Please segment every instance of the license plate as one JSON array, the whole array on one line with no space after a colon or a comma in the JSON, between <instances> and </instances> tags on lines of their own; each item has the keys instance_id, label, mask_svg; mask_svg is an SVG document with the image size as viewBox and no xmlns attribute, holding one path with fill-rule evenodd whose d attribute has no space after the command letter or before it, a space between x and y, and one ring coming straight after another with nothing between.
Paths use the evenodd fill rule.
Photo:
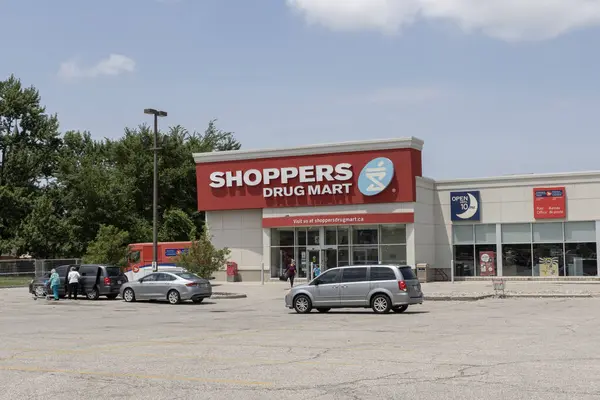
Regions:
<instances>
[{"instance_id":1,"label":"license plate","mask_svg":"<svg viewBox=\"0 0 600 400\"><path fill-rule=\"evenodd\" d=\"M119 280L118 279L117 284L122 284L122 282L123 281Z\"/></svg>"}]
</instances>

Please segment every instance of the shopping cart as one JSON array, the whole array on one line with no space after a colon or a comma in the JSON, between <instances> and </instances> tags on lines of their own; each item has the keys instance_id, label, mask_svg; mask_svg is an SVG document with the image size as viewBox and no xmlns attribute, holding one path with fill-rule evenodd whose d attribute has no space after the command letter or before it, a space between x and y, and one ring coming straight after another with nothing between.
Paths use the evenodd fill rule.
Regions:
<instances>
[{"instance_id":1,"label":"shopping cart","mask_svg":"<svg viewBox=\"0 0 600 400\"><path fill-rule=\"evenodd\" d=\"M37 300L38 298L42 298L48 300L49 300L53 299L53 295L52 295L50 286L49 285L49 280L45 280L42 285L38 285L34 286L32 292L33 300Z\"/></svg>"}]
</instances>

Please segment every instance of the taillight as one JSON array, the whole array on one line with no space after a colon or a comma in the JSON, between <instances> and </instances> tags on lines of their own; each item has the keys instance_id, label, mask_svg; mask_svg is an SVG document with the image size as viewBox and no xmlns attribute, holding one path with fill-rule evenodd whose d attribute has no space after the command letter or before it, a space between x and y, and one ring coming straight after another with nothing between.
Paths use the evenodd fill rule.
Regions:
<instances>
[{"instance_id":1,"label":"taillight","mask_svg":"<svg viewBox=\"0 0 600 400\"><path fill-rule=\"evenodd\" d=\"M104 285L109 286L111 285L111 279L109 277L105 277L104 280Z\"/></svg>"},{"instance_id":2,"label":"taillight","mask_svg":"<svg viewBox=\"0 0 600 400\"><path fill-rule=\"evenodd\" d=\"M195 283L194 282L186 284L187 287L191 287L198 286L198 283Z\"/></svg>"},{"instance_id":3,"label":"taillight","mask_svg":"<svg viewBox=\"0 0 600 400\"><path fill-rule=\"evenodd\" d=\"M401 280L402 281L398 281L398 286L401 291L407 291L407 286L405 281Z\"/></svg>"}]
</instances>

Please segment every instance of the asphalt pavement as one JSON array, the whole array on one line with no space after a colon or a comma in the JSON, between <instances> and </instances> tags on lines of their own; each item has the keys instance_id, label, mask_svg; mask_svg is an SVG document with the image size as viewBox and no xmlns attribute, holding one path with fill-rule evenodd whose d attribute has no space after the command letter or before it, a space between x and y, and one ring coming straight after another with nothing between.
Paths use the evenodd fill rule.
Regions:
<instances>
[{"instance_id":1,"label":"asphalt pavement","mask_svg":"<svg viewBox=\"0 0 600 400\"><path fill-rule=\"evenodd\" d=\"M475 302L432 302L410 308L405 314L374 315L370 310L349 310L320 314L298 315L283 307L284 285L226 285L214 291L243 292L248 298L216 300L201 304L126 303L120 300L34 301L24 288L0 290L0 399L116 398L135 399L353 399L512 399L556 399L573 400L600 399L600 353L597 343L600 326L600 298L524 299L487 299Z\"/></svg>"}]
</instances>

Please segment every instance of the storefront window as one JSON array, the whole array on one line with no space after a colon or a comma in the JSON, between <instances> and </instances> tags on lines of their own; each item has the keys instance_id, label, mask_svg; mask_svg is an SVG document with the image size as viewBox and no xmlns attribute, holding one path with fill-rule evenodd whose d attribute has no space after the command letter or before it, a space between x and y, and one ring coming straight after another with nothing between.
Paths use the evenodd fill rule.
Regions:
<instances>
[{"instance_id":1,"label":"storefront window","mask_svg":"<svg viewBox=\"0 0 600 400\"><path fill-rule=\"evenodd\" d=\"M485 244L496 244L496 224L482 224L480 225L475 225L475 242Z\"/></svg>"},{"instance_id":2,"label":"storefront window","mask_svg":"<svg viewBox=\"0 0 600 400\"><path fill-rule=\"evenodd\" d=\"M563 243L535 243L533 246L533 276L551 277L564 276L564 268Z\"/></svg>"},{"instance_id":3,"label":"storefront window","mask_svg":"<svg viewBox=\"0 0 600 400\"><path fill-rule=\"evenodd\" d=\"M338 227L338 245L348 245L350 244L349 240L350 238L349 227Z\"/></svg>"},{"instance_id":4,"label":"storefront window","mask_svg":"<svg viewBox=\"0 0 600 400\"><path fill-rule=\"evenodd\" d=\"M476 276L497 276L497 257L498 257L495 244L476 244L475 247L475 256L477 260L475 271ZM493 256L493 264L489 261L487 262L492 264L492 271L489 271L489 265L483 262L482 257L485 254ZM483 266L487 269L483 270L482 271L482 264L486 264Z\"/></svg>"},{"instance_id":5,"label":"storefront window","mask_svg":"<svg viewBox=\"0 0 600 400\"><path fill-rule=\"evenodd\" d=\"M473 225L455 225L451 228L453 228L453 244L470 244L474 243L474 232Z\"/></svg>"},{"instance_id":6,"label":"storefront window","mask_svg":"<svg viewBox=\"0 0 600 400\"><path fill-rule=\"evenodd\" d=\"M318 228L308 228L307 231L307 246L319 246L321 242L320 241L320 229Z\"/></svg>"},{"instance_id":7,"label":"storefront window","mask_svg":"<svg viewBox=\"0 0 600 400\"><path fill-rule=\"evenodd\" d=\"M353 240L352 245L376 245L378 242L378 226L354 226L352 232L353 230Z\"/></svg>"},{"instance_id":8,"label":"storefront window","mask_svg":"<svg viewBox=\"0 0 600 400\"><path fill-rule=\"evenodd\" d=\"M596 242L589 242L587 243L567 243L565 246L565 261L568 276L598 276L597 253Z\"/></svg>"},{"instance_id":9,"label":"storefront window","mask_svg":"<svg viewBox=\"0 0 600 400\"><path fill-rule=\"evenodd\" d=\"M297 242L296 244L302 246L306 246L307 244L307 233L306 228L298 228L297 230L296 228Z\"/></svg>"},{"instance_id":10,"label":"storefront window","mask_svg":"<svg viewBox=\"0 0 600 400\"><path fill-rule=\"evenodd\" d=\"M406 259L407 257L406 245L381 245L381 264L385 264L406 265L407 261Z\"/></svg>"},{"instance_id":11,"label":"storefront window","mask_svg":"<svg viewBox=\"0 0 600 400\"><path fill-rule=\"evenodd\" d=\"M352 265L361 265L378 264L378 246L361 246L359 247L353 247L352 250L353 255L352 260Z\"/></svg>"},{"instance_id":12,"label":"storefront window","mask_svg":"<svg viewBox=\"0 0 600 400\"><path fill-rule=\"evenodd\" d=\"M520 244L503 244L502 250L503 252L503 275L508 276L532 276L531 244Z\"/></svg>"},{"instance_id":13,"label":"storefront window","mask_svg":"<svg viewBox=\"0 0 600 400\"><path fill-rule=\"evenodd\" d=\"M294 257L294 247L271 247L271 277L276 278L280 277L285 271L290 262Z\"/></svg>"},{"instance_id":14,"label":"storefront window","mask_svg":"<svg viewBox=\"0 0 600 400\"><path fill-rule=\"evenodd\" d=\"M534 243L563 243L563 228L562 223L558 223L536 223L532 224L533 238Z\"/></svg>"},{"instance_id":15,"label":"storefront window","mask_svg":"<svg viewBox=\"0 0 600 400\"><path fill-rule=\"evenodd\" d=\"M380 229L381 233L381 244L406 244L406 225L382 225Z\"/></svg>"},{"instance_id":16,"label":"storefront window","mask_svg":"<svg viewBox=\"0 0 600 400\"><path fill-rule=\"evenodd\" d=\"M453 249L454 251L454 260L455 276L462 277L475 276L475 270L474 245L455 245Z\"/></svg>"},{"instance_id":17,"label":"storefront window","mask_svg":"<svg viewBox=\"0 0 600 400\"><path fill-rule=\"evenodd\" d=\"M325 227L325 245L336 245L337 243L337 227L333 226L334 227Z\"/></svg>"},{"instance_id":18,"label":"storefront window","mask_svg":"<svg viewBox=\"0 0 600 400\"><path fill-rule=\"evenodd\" d=\"M350 265L349 254L349 247L347 246L339 246L338 249L338 266L346 266Z\"/></svg>"},{"instance_id":19,"label":"storefront window","mask_svg":"<svg viewBox=\"0 0 600 400\"><path fill-rule=\"evenodd\" d=\"M531 243L531 224L527 223L525 224L505 224L501 226L502 234L502 243Z\"/></svg>"},{"instance_id":20,"label":"storefront window","mask_svg":"<svg viewBox=\"0 0 600 400\"><path fill-rule=\"evenodd\" d=\"M294 246L294 228L285 229L287 228L280 228L276 229L271 229L271 240L272 246Z\"/></svg>"},{"instance_id":21,"label":"storefront window","mask_svg":"<svg viewBox=\"0 0 600 400\"><path fill-rule=\"evenodd\" d=\"M596 235L595 222L565 222L565 242L579 242L583 243L592 242L596 242Z\"/></svg>"}]
</instances>

